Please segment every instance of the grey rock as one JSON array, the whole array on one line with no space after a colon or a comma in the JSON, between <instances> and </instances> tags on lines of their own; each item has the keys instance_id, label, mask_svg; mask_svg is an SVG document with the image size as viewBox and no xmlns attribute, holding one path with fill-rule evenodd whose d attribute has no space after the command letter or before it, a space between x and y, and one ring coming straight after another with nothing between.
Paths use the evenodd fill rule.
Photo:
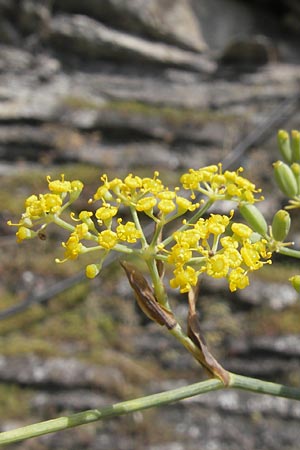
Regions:
<instances>
[{"instance_id":1,"label":"grey rock","mask_svg":"<svg viewBox=\"0 0 300 450\"><path fill-rule=\"evenodd\" d=\"M258 413L275 416L282 418L288 418L298 420L300 413L300 405L297 403L287 399L279 399L268 396L262 396L241 392L224 390L224 391L201 395L183 401L186 405L193 404L204 405L208 408L223 410L231 413L247 415L255 413Z\"/></svg>"},{"instance_id":2,"label":"grey rock","mask_svg":"<svg viewBox=\"0 0 300 450\"><path fill-rule=\"evenodd\" d=\"M53 5L55 10L59 10L79 14L83 14L100 20L112 26L134 34L165 42L196 51L205 51L206 45L201 34L201 30L193 9L189 0L99 0L88 0L84 2L77 0L55 0Z\"/></svg>"},{"instance_id":3,"label":"grey rock","mask_svg":"<svg viewBox=\"0 0 300 450\"><path fill-rule=\"evenodd\" d=\"M238 292L239 299L250 304L255 305L263 304L268 305L271 309L276 310L281 310L294 304L299 301L297 293L293 287L289 284L285 283L278 283L274 282L268 283L258 280L252 280L251 284L251 288L249 287L243 290Z\"/></svg>"},{"instance_id":4,"label":"grey rock","mask_svg":"<svg viewBox=\"0 0 300 450\"><path fill-rule=\"evenodd\" d=\"M129 170L134 168L147 167L153 168L155 167L171 169L177 169L180 165L180 159L165 145L155 142L151 142L138 143L133 141L121 144L115 143L116 144L100 142L98 145L92 142L86 142L76 149L74 146L67 149L65 148L61 153L61 158L65 160L76 161L80 161L85 163L94 164L103 168L113 168L122 166L124 170Z\"/></svg>"},{"instance_id":5,"label":"grey rock","mask_svg":"<svg viewBox=\"0 0 300 450\"><path fill-rule=\"evenodd\" d=\"M34 59L31 53L25 50L11 46L5 45L0 45L0 72L4 72L9 73L14 72L19 74L29 69L34 60Z\"/></svg>"},{"instance_id":6,"label":"grey rock","mask_svg":"<svg viewBox=\"0 0 300 450\"><path fill-rule=\"evenodd\" d=\"M172 66L188 67L199 71L208 72L212 72L215 67L213 63L206 58L191 52L179 49L166 44L151 42L136 36L131 35L108 27L95 20L82 15L58 15L53 18L50 25L49 36L50 43L59 51L71 52L85 59L98 60L101 58L112 59L122 61L128 60L143 61L154 64L160 64Z\"/></svg>"},{"instance_id":7,"label":"grey rock","mask_svg":"<svg viewBox=\"0 0 300 450\"><path fill-rule=\"evenodd\" d=\"M300 335L285 335L283 336L267 336L255 337L247 340L247 342L238 342L234 344L232 350L234 353L249 352L257 353L271 356L270 355L275 354L278 356L286 358L300 357Z\"/></svg>"},{"instance_id":8,"label":"grey rock","mask_svg":"<svg viewBox=\"0 0 300 450\"><path fill-rule=\"evenodd\" d=\"M44 359L31 355L23 357L10 357L0 356L0 380L13 382L25 385L38 386L43 386L47 385L58 386L69 388L73 387L80 388L93 386L101 389L105 389L106 392L116 392L118 386L122 384L123 377L119 370L106 367L100 367L86 364L74 358L65 359L63 358L52 358Z\"/></svg>"},{"instance_id":9,"label":"grey rock","mask_svg":"<svg viewBox=\"0 0 300 450\"><path fill-rule=\"evenodd\" d=\"M19 7L18 12L18 24L22 32L26 34L35 33L43 34L44 36L48 28L51 15L50 10L50 4L49 0L41 2L38 0L22 0Z\"/></svg>"},{"instance_id":10,"label":"grey rock","mask_svg":"<svg viewBox=\"0 0 300 450\"><path fill-rule=\"evenodd\" d=\"M16 29L11 22L6 19L2 16L0 19L0 42L1 44L5 44L18 45L20 41L20 37L17 30Z\"/></svg>"},{"instance_id":11,"label":"grey rock","mask_svg":"<svg viewBox=\"0 0 300 450\"><path fill-rule=\"evenodd\" d=\"M32 398L30 402L32 408L40 413L43 411L46 413L50 410L68 411L83 411L89 409L96 409L110 405L116 402L116 398L106 395L100 394L94 391L86 389L80 389L72 390L61 390L57 393L44 391L37 392Z\"/></svg>"},{"instance_id":12,"label":"grey rock","mask_svg":"<svg viewBox=\"0 0 300 450\"><path fill-rule=\"evenodd\" d=\"M233 0L201 0L201 2L197 0L193 0L192 4L197 15L203 36L210 49L214 51L220 51L224 46L228 42L236 36L248 36L254 33L261 32L257 26L257 22L255 12L247 2L237 2Z\"/></svg>"}]
</instances>

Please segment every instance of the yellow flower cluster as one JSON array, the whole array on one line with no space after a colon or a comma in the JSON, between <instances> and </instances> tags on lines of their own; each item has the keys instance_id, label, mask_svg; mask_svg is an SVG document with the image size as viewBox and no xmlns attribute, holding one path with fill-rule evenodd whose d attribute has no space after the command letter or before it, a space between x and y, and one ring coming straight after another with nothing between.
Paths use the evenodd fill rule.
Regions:
<instances>
[{"instance_id":1,"label":"yellow flower cluster","mask_svg":"<svg viewBox=\"0 0 300 450\"><path fill-rule=\"evenodd\" d=\"M214 200L224 199L233 200L240 202L245 201L249 203L254 203L256 200L254 194L262 192L261 190L256 188L256 186L248 180L240 175L244 168L240 168L236 171L230 171L226 170L223 174L222 164L217 165L211 165L197 170L191 169L186 173L181 176L180 180L184 189L190 190L192 191L191 198L195 198L195 191L203 194Z\"/></svg>"},{"instance_id":2,"label":"yellow flower cluster","mask_svg":"<svg viewBox=\"0 0 300 450\"><path fill-rule=\"evenodd\" d=\"M188 292L192 286L196 285L199 275L204 273L213 278L227 278L231 292L249 285L248 273L258 269L266 262L270 262L270 254L266 248L267 241L260 238L255 243L252 238L253 230L247 226L239 223L231 223L233 211L228 215L213 214L205 220L202 216L205 210L215 201L221 199L230 199L239 203L244 202L252 203L256 201L254 195L259 192L255 185L240 175L242 169L232 172L228 171L222 172L222 166L213 165L183 174L180 180L183 188L191 191L190 200L179 194L180 187L170 189L163 184L159 177L159 173L155 172L152 178L142 178L130 173L123 179L115 178L110 181L105 173L100 179L101 183L89 203L97 205L92 211L82 210L77 218L71 213L72 224L61 217L62 212L77 199L83 188L81 181L66 181L63 175L58 181L47 177L49 193L31 196L25 201L25 210L18 224L8 224L18 226L17 237L19 242L36 236L51 222L69 231L69 237L62 244L64 251L64 259L59 261L74 260L81 254L94 251L101 251L97 263L88 265L86 271L88 277L92 278L99 273L104 258L112 250L127 254L135 254L148 262L150 258L166 262L172 265L174 275L170 283L173 288L179 288L181 292ZM186 222L172 235L164 239L163 232L164 225L188 212L194 212L193 220ZM145 214L157 224L150 243L144 234L140 219L141 214ZM210 200L200 204L195 199L195 192L207 195ZM131 221L119 216L125 214L125 207L131 216ZM131 246L139 242L139 247Z\"/></svg>"},{"instance_id":3,"label":"yellow flower cluster","mask_svg":"<svg viewBox=\"0 0 300 450\"><path fill-rule=\"evenodd\" d=\"M63 174L60 180L51 181L51 177L47 177L49 193L37 195L32 195L25 200L25 211L22 215L19 224L12 224L9 220L8 225L18 226L18 232L16 233L18 242L20 242L25 239L29 239L36 236L37 232L31 228L41 225L45 225L55 220L68 205L77 199L83 188L83 184L80 180L69 181L65 181ZM68 195L68 201L63 205L64 200L66 200Z\"/></svg>"},{"instance_id":4,"label":"yellow flower cluster","mask_svg":"<svg viewBox=\"0 0 300 450\"><path fill-rule=\"evenodd\" d=\"M192 228L175 232L173 236L176 243L168 253L168 262L175 266L170 284L172 288L179 288L182 293L187 292L196 285L200 274L205 273L212 278L227 278L229 285L229 290L234 291L244 288L249 285L248 273L259 269L266 263L271 263L271 253L267 251L267 241L261 238L255 242L252 241L253 232L251 228L241 223L233 223L230 230L228 230L232 216L212 214L208 219L200 218L196 223L191 225Z\"/></svg>"},{"instance_id":5,"label":"yellow flower cluster","mask_svg":"<svg viewBox=\"0 0 300 450\"><path fill-rule=\"evenodd\" d=\"M200 204L194 203L184 197L178 195L179 188L171 190L163 185L162 181L158 178L159 173L155 172L153 178L142 178L131 173L122 180L117 178L109 181L106 174L101 177L102 184L97 190L93 198L94 201L101 200L107 213L110 209L112 216L117 214L118 208L120 204L133 208L138 212L143 212L152 218L156 220L154 216L154 209L160 216L160 220L170 220L170 215L178 217L188 211L194 211ZM98 214L105 213L101 207ZM100 218L105 224L105 219L102 215Z\"/></svg>"}]
</instances>

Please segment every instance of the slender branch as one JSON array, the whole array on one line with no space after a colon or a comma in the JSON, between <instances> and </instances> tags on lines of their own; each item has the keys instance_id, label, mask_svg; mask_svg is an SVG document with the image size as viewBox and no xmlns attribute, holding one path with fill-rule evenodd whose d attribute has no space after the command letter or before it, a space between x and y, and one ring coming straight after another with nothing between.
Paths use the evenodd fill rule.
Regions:
<instances>
[{"instance_id":1,"label":"slender branch","mask_svg":"<svg viewBox=\"0 0 300 450\"><path fill-rule=\"evenodd\" d=\"M130 210L135 224L138 231L139 230L141 234L141 239L143 248L149 247L148 246L147 240L142 227L136 210L134 207L130 206Z\"/></svg>"},{"instance_id":2,"label":"slender branch","mask_svg":"<svg viewBox=\"0 0 300 450\"><path fill-rule=\"evenodd\" d=\"M164 287L162 280L160 278L157 267L156 263L157 262L153 259L146 261L149 271L153 285L155 296L158 302L162 305L169 310L171 310L169 303L167 294Z\"/></svg>"},{"instance_id":3,"label":"slender branch","mask_svg":"<svg viewBox=\"0 0 300 450\"><path fill-rule=\"evenodd\" d=\"M293 249L286 247L282 247L279 249L279 253L284 255L300 259L300 251L298 250Z\"/></svg>"},{"instance_id":4,"label":"slender branch","mask_svg":"<svg viewBox=\"0 0 300 450\"><path fill-rule=\"evenodd\" d=\"M230 373L230 379L228 387L225 387L223 383L217 379L211 379L168 391L114 404L110 406L99 409L89 410L67 416L41 422L16 429L0 433L0 445L3 445L67 429L81 425L130 413L168 404L198 395L217 390L231 388L244 390L252 392L297 400L300 401L300 389L286 386L261 380Z\"/></svg>"},{"instance_id":5,"label":"slender branch","mask_svg":"<svg viewBox=\"0 0 300 450\"><path fill-rule=\"evenodd\" d=\"M291 387L258 379L248 377L231 373L230 374L230 378L229 387L253 392L263 394L268 394L273 396L286 398L300 401L300 388Z\"/></svg>"},{"instance_id":6,"label":"slender branch","mask_svg":"<svg viewBox=\"0 0 300 450\"><path fill-rule=\"evenodd\" d=\"M172 390L115 404L104 408L89 410L82 412L30 425L13 430L7 431L0 433L0 445L11 443L50 433L59 431L100 420L106 419L150 408L156 406L160 406L181 400L188 397L192 397L200 394L215 390L220 389L224 386L222 382L216 379L212 379Z\"/></svg>"}]
</instances>

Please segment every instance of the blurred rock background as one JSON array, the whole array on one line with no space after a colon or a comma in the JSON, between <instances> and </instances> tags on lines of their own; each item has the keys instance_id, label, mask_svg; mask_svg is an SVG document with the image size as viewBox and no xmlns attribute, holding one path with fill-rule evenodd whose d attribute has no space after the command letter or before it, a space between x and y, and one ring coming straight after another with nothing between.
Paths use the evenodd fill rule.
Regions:
<instances>
[{"instance_id":1,"label":"blurred rock background","mask_svg":"<svg viewBox=\"0 0 300 450\"><path fill-rule=\"evenodd\" d=\"M300 31L300 8L298 0L256 1L219 0L8 0L0 0L0 133L1 219L0 404L1 430L77 411L96 407L200 380L204 377L202 370L166 333L144 319L135 307L132 294L117 263L107 266L102 276L88 283L82 275L83 259L70 264L56 265L53 258L61 255L60 243L65 236L55 229L46 241L28 242L16 247L13 231L6 226L6 219L18 220L25 196L44 190L46 174L82 179L88 186L78 209L84 208L103 171L120 176L130 171L146 174L159 170L163 178L176 185L178 174L190 168L223 161L225 166L234 169L243 164L247 176L264 189L266 200L259 206L269 219L284 202L272 180L271 163L277 159L276 132L279 127L299 129ZM298 449L300 434L298 423L300 411L298 403L237 392L220 392L196 398L174 405L27 441L8 448L29 450L61 449L180 450L245 449ZM299 386L300 307L298 298L285 280L297 270L297 263L276 257L273 265L252 278L251 287L233 296L222 283L204 283L199 304L204 332L213 351L228 369L243 374ZM187 311L185 298L170 292L172 303L184 323ZM299 243L299 229L296 214L291 239Z\"/></svg>"}]
</instances>

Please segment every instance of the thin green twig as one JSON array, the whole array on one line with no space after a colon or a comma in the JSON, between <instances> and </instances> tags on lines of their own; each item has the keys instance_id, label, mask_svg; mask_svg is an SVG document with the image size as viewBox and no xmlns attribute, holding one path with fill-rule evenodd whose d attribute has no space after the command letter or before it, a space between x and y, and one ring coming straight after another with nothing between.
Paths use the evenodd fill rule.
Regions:
<instances>
[{"instance_id":1,"label":"thin green twig","mask_svg":"<svg viewBox=\"0 0 300 450\"><path fill-rule=\"evenodd\" d=\"M282 247L279 249L279 253L283 255L288 256L295 258L300 259L300 251L295 249L293 249L286 247Z\"/></svg>"},{"instance_id":2,"label":"thin green twig","mask_svg":"<svg viewBox=\"0 0 300 450\"><path fill-rule=\"evenodd\" d=\"M4 445L55 432L64 430L81 425L130 413L143 410L157 406L162 406L205 393L222 389L240 389L257 393L264 394L296 400L300 400L300 389L260 380L230 373L230 381L227 387L218 379L212 379L168 391L118 403L104 408L90 410L30 425L16 429L0 433L0 445Z\"/></svg>"}]
</instances>

